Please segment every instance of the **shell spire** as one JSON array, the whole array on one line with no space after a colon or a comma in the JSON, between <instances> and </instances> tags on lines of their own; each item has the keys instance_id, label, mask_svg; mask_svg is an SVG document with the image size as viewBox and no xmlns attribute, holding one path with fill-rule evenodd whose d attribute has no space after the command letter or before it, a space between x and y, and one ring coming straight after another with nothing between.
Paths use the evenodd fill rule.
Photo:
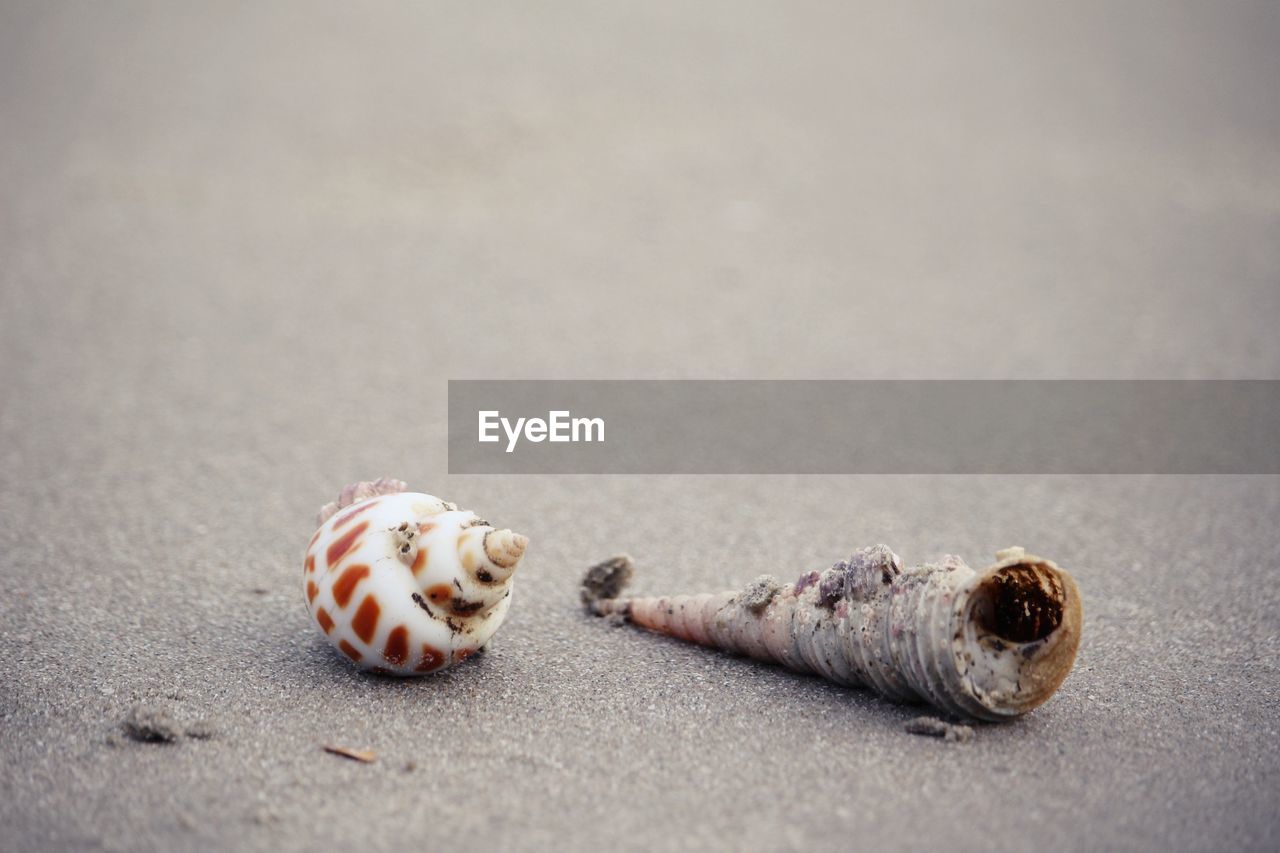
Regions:
<instances>
[{"instance_id":1,"label":"shell spire","mask_svg":"<svg viewBox=\"0 0 1280 853\"><path fill-rule=\"evenodd\" d=\"M525 553L529 539L508 529L498 530L472 512L428 494L407 491L403 481L383 478L345 486L337 500L320 509L319 524L305 554L303 580L308 611L331 644L362 668L397 675L418 675L439 670L461 661L482 649L501 625L510 606L513 576Z\"/></svg>"},{"instance_id":2,"label":"shell spire","mask_svg":"<svg viewBox=\"0 0 1280 853\"><path fill-rule=\"evenodd\" d=\"M496 566L508 569L512 569L519 563L528 544L528 538L507 529L493 531L485 536L483 543L483 549L487 559Z\"/></svg>"},{"instance_id":3,"label":"shell spire","mask_svg":"<svg viewBox=\"0 0 1280 853\"><path fill-rule=\"evenodd\" d=\"M652 631L824 677L843 685L868 687L896 702L926 702L954 715L996 721L1024 714L1050 698L1070 671L1079 643L1083 617L1078 588L1069 574L1051 562L1015 547L998 552L996 563L979 573L955 556L907 570L888 546L878 545L860 551L822 572L809 572L790 585L762 575L741 591L660 597L621 597L621 592L634 569L629 556L621 555L592 568L584 580L581 597L590 611L601 616L616 614Z\"/></svg>"}]
</instances>

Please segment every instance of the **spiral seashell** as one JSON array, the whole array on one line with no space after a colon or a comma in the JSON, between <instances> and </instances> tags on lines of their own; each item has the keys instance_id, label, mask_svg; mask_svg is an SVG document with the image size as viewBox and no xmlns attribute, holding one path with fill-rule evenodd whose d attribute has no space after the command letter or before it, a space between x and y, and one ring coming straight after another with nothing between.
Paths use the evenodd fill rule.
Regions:
<instances>
[{"instance_id":1,"label":"spiral seashell","mask_svg":"<svg viewBox=\"0 0 1280 853\"><path fill-rule=\"evenodd\" d=\"M336 501L323 507L304 559L304 590L308 611L331 644L363 669L404 676L431 673L462 661L483 648L500 626L510 606L512 579L528 544L527 538L508 530L497 530L476 515L431 495L406 491L404 482L385 478L346 486Z\"/></svg>"},{"instance_id":2,"label":"spiral seashell","mask_svg":"<svg viewBox=\"0 0 1280 853\"><path fill-rule=\"evenodd\" d=\"M996 564L978 573L957 557L904 570L899 557L883 544L862 550L822 572L811 572L786 586L764 575L741 591L665 597L617 597L634 569L625 554L592 568L583 583L582 597L589 609L598 615L618 614L652 631L821 676L844 685L868 687L896 702L927 702L953 715L995 721L1016 717L1040 705L1054 693L1070 671L1079 643L1083 617L1078 588L1069 574L1051 562L1015 547L998 552Z\"/></svg>"}]
</instances>

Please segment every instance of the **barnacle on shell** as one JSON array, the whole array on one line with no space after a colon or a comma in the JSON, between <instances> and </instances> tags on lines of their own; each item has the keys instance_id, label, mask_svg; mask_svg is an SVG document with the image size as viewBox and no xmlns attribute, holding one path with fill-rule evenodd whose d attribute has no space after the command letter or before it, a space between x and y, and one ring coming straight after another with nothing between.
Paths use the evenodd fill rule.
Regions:
<instances>
[{"instance_id":1,"label":"barnacle on shell","mask_svg":"<svg viewBox=\"0 0 1280 853\"><path fill-rule=\"evenodd\" d=\"M996 564L978 573L956 556L906 570L890 548L877 544L822 572L809 572L790 585L764 575L741 591L665 597L619 597L622 584L632 571L631 559L622 555L593 568L583 586L583 600L596 615L620 614L649 630L821 676L840 684L869 687L895 702L927 702L954 715L994 721L1021 715L1048 700L1069 673L1079 644L1083 615L1077 586L1069 574L1051 562L1015 547L998 552Z\"/></svg>"},{"instance_id":2,"label":"barnacle on shell","mask_svg":"<svg viewBox=\"0 0 1280 853\"><path fill-rule=\"evenodd\" d=\"M527 538L508 530L497 530L475 514L428 494L409 492L401 481L384 478L346 486L336 501L322 508L304 560L304 590L308 611L329 642L362 668L404 676L432 673L463 660L483 648L503 622L511 601L512 579L528 544Z\"/></svg>"}]
</instances>

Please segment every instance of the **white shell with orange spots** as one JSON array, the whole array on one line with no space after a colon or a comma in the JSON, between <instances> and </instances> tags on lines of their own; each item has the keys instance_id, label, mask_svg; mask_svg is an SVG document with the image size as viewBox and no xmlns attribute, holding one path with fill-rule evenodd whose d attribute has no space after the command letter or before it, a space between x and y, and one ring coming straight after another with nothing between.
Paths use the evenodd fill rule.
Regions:
<instances>
[{"instance_id":1,"label":"white shell with orange spots","mask_svg":"<svg viewBox=\"0 0 1280 853\"><path fill-rule=\"evenodd\" d=\"M500 626L510 605L512 575L521 558L528 539L508 530L496 530L476 515L426 493L405 492L373 496L338 509L318 528L308 547L304 562L304 592L309 613L332 645L362 668L406 677L434 672L466 659L485 645Z\"/></svg>"}]
</instances>

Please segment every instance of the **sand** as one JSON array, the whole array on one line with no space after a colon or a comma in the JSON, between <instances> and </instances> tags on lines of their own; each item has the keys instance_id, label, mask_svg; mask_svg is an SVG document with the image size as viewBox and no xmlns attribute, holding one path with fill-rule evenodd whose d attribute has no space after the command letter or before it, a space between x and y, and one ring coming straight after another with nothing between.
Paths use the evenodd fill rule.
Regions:
<instances>
[{"instance_id":1,"label":"sand","mask_svg":"<svg viewBox=\"0 0 1280 853\"><path fill-rule=\"evenodd\" d=\"M1020 3L936 10L726 2L705 4L384 5L3 4L0 25L0 848L30 850L596 849L1273 850L1280 844L1278 477L449 477L444 406L447 378L1280 378L1280 99L1280 16L1271 4L1125 3L1033 12ZM1076 669L1050 703L1011 725L978 725L967 743L910 735L904 725L926 711L585 617L576 585L586 567L623 550L636 557L639 593L740 587L762 573L795 577L879 541L911 563L954 552L979 565L999 548L1022 544L1072 570L1085 596L1086 629ZM348 480L394 475L531 536L509 620L488 652L433 679L399 681L356 674L321 638L302 607L301 560L316 510ZM138 706L175 738L141 743L122 728ZM375 754L372 764L324 751L326 745Z\"/></svg>"}]
</instances>

